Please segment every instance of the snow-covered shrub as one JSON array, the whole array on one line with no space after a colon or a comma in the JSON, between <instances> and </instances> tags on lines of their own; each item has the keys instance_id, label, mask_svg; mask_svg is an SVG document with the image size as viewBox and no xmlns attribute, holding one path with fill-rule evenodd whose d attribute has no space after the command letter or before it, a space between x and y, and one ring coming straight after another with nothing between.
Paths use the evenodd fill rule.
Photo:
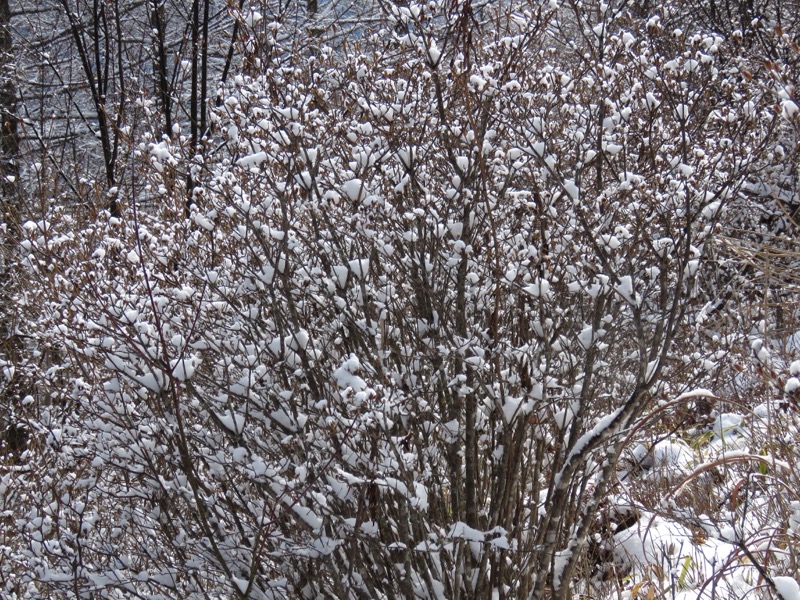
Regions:
<instances>
[{"instance_id":1,"label":"snow-covered shrub","mask_svg":"<svg viewBox=\"0 0 800 600\"><path fill-rule=\"evenodd\" d=\"M326 598L564 598L589 569L583 557L597 513L616 477L617 458L629 439L621 435L642 423L656 398L676 396L714 371L697 328L684 326L706 303L697 292L718 223L748 177L769 131L769 119L743 119L743 107L726 99L736 92L761 102L762 88L732 69L717 67L724 41L713 36L671 38L654 23L640 23L622 11L564 14L544 6L480 15L491 23L463 37L468 8L434 2L394 8L385 32L346 57L332 50L267 66L257 77L235 77L212 116L217 134L203 163L185 159L165 141L143 141L138 157L163 210L141 211L132 194L121 218L77 230L65 219L27 223L22 266L37 289L20 297L44 368L30 419L30 470L5 484L20 489L4 557L6 590L24 596ZM187 193L176 174L192 171L191 216L181 219ZM580 33L575 42L558 47L561 26Z\"/></svg>"}]
</instances>

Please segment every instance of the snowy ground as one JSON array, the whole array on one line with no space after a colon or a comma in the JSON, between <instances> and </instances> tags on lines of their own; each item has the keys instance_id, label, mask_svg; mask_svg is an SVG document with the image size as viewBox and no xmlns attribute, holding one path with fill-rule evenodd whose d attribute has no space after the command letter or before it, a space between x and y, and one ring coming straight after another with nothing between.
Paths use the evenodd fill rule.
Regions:
<instances>
[{"instance_id":1,"label":"snowy ground","mask_svg":"<svg viewBox=\"0 0 800 600\"><path fill-rule=\"evenodd\" d=\"M752 411L711 413L708 424L651 444L635 446L625 457L617 491L609 500L605 515L610 523L609 534L597 536L610 558L598 589L616 597L689 599L782 597L786 600L800 599L797 567L800 515L793 455L797 433L795 415L785 402L759 405Z\"/></svg>"}]
</instances>

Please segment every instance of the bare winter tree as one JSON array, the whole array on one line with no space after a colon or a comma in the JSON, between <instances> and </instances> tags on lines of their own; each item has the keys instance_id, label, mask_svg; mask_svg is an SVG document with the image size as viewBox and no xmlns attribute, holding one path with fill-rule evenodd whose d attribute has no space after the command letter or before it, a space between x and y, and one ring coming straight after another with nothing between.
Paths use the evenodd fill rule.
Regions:
<instances>
[{"instance_id":1,"label":"bare winter tree","mask_svg":"<svg viewBox=\"0 0 800 600\"><path fill-rule=\"evenodd\" d=\"M0 128L0 212L2 219L0 254L0 363L3 369L3 380L0 386L0 403L2 436L0 446L1 452L16 455L24 449L27 433L23 424L18 421L14 404L18 398L21 377L16 373L16 365L20 363L21 341L17 331L18 314L13 300L18 281L14 267L17 256L17 245L20 239L20 225L23 212L20 199L18 122L15 77L14 49L10 28L10 11L8 2L4 1L0 3Z\"/></svg>"},{"instance_id":2,"label":"bare winter tree","mask_svg":"<svg viewBox=\"0 0 800 600\"><path fill-rule=\"evenodd\" d=\"M3 128L0 132L0 192L3 204L3 221L6 225L6 230L3 235L14 241L17 236L16 229L18 225L18 206L15 206L19 173L18 163L19 155L17 100L15 82L15 72L14 49L10 26L10 4L5 0L0 5L0 75L2 82L0 89L0 124Z\"/></svg>"},{"instance_id":3,"label":"bare winter tree","mask_svg":"<svg viewBox=\"0 0 800 600\"><path fill-rule=\"evenodd\" d=\"M310 40L343 39L356 30L362 35L374 20L377 6L371 3L325 2L318 8L282 2L224 3L217 0L169 0L100 2L91 0L54 0L38 4L34 11L25 2L11 8L11 37L17 40L15 65L18 69L8 85L17 84L19 111L26 121L19 141L26 163L41 163L46 170L29 173L26 167L21 175L28 186L42 183L64 195L60 202L85 204L89 194L97 198L88 203L120 217L119 197L137 189L131 161L132 141L147 133L181 140L184 153L195 163L177 178L191 204L194 185L192 170L201 167L207 149L203 140L209 133L208 108L218 100L217 89L233 70L248 64L257 69L279 58L277 48L305 53Z\"/></svg>"},{"instance_id":4,"label":"bare winter tree","mask_svg":"<svg viewBox=\"0 0 800 600\"><path fill-rule=\"evenodd\" d=\"M226 26L230 21L227 10L207 3L157 2L93 2L60 0L43 4L34 12L21 7L14 16L12 29L23 43L17 46L22 77L19 88L21 109L26 118L23 148L26 156L51 168L71 195L84 198L93 186L104 207L119 217L118 193L130 185L130 141L148 131L169 136L176 135L172 125L183 122L191 129L194 146L200 137L209 97L209 58L230 47Z\"/></svg>"}]
</instances>

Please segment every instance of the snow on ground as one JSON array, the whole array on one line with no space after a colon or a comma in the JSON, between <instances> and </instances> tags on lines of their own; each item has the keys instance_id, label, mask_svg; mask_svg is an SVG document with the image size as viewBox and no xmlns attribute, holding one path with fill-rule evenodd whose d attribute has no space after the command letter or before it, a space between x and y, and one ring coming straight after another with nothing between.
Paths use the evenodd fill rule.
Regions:
<instances>
[{"instance_id":1,"label":"snow on ground","mask_svg":"<svg viewBox=\"0 0 800 600\"><path fill-rule=\"evenodd\" d=\"M619 475L623 491L609 499L609 515L638 515L615 530L604 544L613 554L614 573L627 599L651 597L648 590L653 587L655 596L677 600L724 598L778 598L800 600L798 573L793 571L800 526L800 502L796 498L796 486L790 484L794 466L773 453L781 449L769 448L763 442L779 430L792 445L797 436L794 416L777 402L758 406L752 411L713 413L707 426L650 445L639 444L626 453ZM704 501L709 514L697 514L697 505ZM620 587L602 596L619 597ZM758 571L761 566L770 577L772 584Z\"/></svg>"}]
</instances>

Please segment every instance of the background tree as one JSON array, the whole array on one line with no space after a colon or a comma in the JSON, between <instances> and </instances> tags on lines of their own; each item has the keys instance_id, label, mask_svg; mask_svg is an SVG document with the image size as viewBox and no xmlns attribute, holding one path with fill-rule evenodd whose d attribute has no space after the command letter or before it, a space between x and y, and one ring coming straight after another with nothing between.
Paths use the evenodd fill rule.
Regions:
<instances>
[{"instance_id":1,"label":"background tree","mask_svg":"<svg viewBox=\"0 0 800 600\"><path fill-rule=\"evenodd\" d=\"M66 195L59 202L82 203L91 192L98 199L94 209L108 208L115 216L122 216L116 198L136 193L135 172L131 164L132 142L146 133L178 139L183 131L186 152L200 168L206 150L203 140L209 133L208 107L217 100L217 85L248 61L271 60L276 34L284 51L294 45L294 51L303 52L310 39L342 38L357 30L364 34L376 17L375 4L324 2L319 11L295 3L269 2L227 4L213 0L172 0L96 2L89 0L56 0L38 3L34 11L25 3L12 7L11 33L18 41L16 63L18 75L9 81L18 84L19 107L26 122L20 139L23 163L42 163L46 171L22 172L24 184L34 187L41 181ZM191 202L193 184L191 172L183 172L178 179ZM59 185L51 186L52 177L59 178Z\"/></svg>"},{"instance_id":2,"label":"background tree","mask_svg":"<svg viewBox=\"0 0 800 600\"><path fill-rule=\"evenodd\" d=\"M18 318L13 299L17 281L13 267L20 235L20 222L21 214L18 123L15 78L14 48L10 30L10 11L8 2L0 2L0 113L0 209L2 213L2 246L0 251L0 363L3 369L3 381L0 385L0 404L3 410L1 447L3 452L15 455L24 449L27 436L27 429L18 419L13 406L19 395L22 377L15 370L20 361L21 343L17 330Z\"/></svg>"}]
</instances>

